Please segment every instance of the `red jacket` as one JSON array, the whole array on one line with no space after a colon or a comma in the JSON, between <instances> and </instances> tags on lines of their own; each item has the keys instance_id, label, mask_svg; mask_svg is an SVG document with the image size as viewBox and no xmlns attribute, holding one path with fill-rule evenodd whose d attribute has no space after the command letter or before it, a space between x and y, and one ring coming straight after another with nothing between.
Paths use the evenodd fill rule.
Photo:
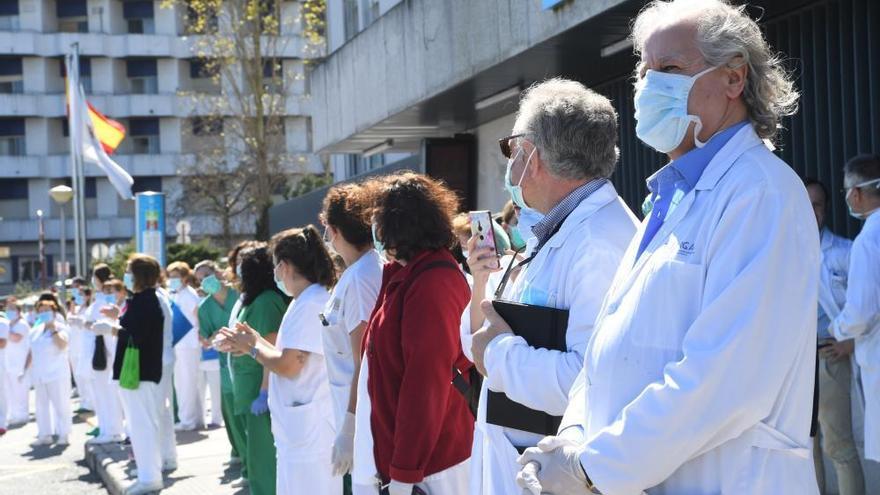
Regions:
<instances>
[{"instance_id":1,"label":"red jacket","mask_svg":"<svg viewBox=\"0 0 880 495\"><path fill-rule=\"evenodd\" d=\"M385 266L379 296L366 330L365 346L369 369L368 389L372 405L371 424L377 469L384 482L394 479L401 482L418 483L426 476L442 471L466 460L471 454L474 420L463 397L451 383L453 366L463 371L471 366L462 353L459 332L461 315L470 298L470 290L452 255L446 250L422 252L404 266L392 262ZM439 260L448 261L456 268L435 267L416 274L413 282L405 282L421 265ZM406 289L403 295L399 289Z\"/></svg>"}]
</instances>

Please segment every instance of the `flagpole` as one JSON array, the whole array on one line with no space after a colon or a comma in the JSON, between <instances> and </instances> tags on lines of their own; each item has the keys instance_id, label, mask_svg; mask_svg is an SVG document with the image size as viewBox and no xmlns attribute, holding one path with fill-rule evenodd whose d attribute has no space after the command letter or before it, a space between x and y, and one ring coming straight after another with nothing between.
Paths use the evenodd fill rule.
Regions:
<instances>
[{"instance_id":1,"label":"flagpole","mask_svg":"<svg viewBox=\"0 0 880 495\"><path fill-rule=\"evenodd\" d=\"M80 220L80 193L81 187L80 180L74 131L74 119L78 117L74 110L74 94L72 89L79 80L78 57L78 43L70 44L71 51L67 58L67 86L68 132L70 152L71 180L74 191L73 203L74 235L75 265L77 276L84 276L82 264Z\"/></svg>"}]
</instances>

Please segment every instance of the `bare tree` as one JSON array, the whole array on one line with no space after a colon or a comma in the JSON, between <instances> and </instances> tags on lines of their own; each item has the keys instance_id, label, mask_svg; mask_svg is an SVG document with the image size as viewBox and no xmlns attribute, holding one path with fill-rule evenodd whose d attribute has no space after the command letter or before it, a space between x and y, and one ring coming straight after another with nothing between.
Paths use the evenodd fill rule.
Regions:
<instances>
[{"instance_id":1,"label":"bare tree","mask_svg":"<svg viewBox=\"0 0 880 495\"><path fill-rule=\"evenodd\" d=\"M285 145L285 118L296 105L298 96L291 95L291 86L304 78L302 64L293 63L291 59L309 52L307 40L305 50L299 43L300 37L291 36L285 26L301 22L300 16L282 20L282 2L278 0L163 0L163 7L177 7L185 19L193 52L201 77L210 80L212 88L198 88L183 92L192 98L192 114L200 119L211 119L215 130L219 129L212 139L196 139L192 146L195 157L178 168L184 188L182 209L188 212L201 207L222 221L224 237L231 238L234 218L250 214L255 222L256 238L268 239L268 212L275 194L287 190L288 178L303 172L304 159L288 152Z\"/></svg>"}]
</instances>

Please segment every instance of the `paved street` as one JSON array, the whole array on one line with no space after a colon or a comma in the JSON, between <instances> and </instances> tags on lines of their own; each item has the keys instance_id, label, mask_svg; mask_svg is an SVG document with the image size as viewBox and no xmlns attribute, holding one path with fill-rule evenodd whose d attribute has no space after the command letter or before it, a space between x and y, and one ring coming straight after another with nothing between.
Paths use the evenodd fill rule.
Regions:
<instances>
[{"instance_id":1,"label":"paved street","mask_svg":"<svg viewBox=\"0 0 880 495\"><path fill-rule=\"evenodd\" d=\"M44 494L61 495L100 494L106 493L98 476L91 474L83 459L84 445L86 438L86 432L93 427L81 415L74 423L69 447L44 446L33 448L28 445L36 439L36 424L33 420L24 426L11 430L0 439L0 495Z\"/></svg>"}]
</instances>

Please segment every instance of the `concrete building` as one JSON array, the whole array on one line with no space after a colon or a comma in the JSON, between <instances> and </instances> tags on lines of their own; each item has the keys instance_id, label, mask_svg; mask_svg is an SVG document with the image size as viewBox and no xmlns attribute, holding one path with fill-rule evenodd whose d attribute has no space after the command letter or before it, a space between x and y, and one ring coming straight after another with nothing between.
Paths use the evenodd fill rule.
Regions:
<instances>
[{"instance_id":1,"label":"concrete building","mask_svg":"<svg viewBox=\"0 0 880 495\"><path fill-rule=\"evenodd\" d=\"M379 146L386 153L401 152L419 155L422 169L456 183L466 205L497 211L508 198L501 185L506 161L499 153L496 141L510 133L520 92L534 82L556 76L576 79L610 98L619 112L621 161L612 181L637 213L646 191L644 179L664 162L662 157L637 141L634 130L631 75L637 62L627 38L632 20L645 0L538 0L508 2L425 0L327 0L329 56L313 70L310 80L313 104L313 145L316 152L334 155L364 155ZM772 46L786 57L803 95L798 114L786 121L777 152L801 174L820 178L834 191L830 221L836 231L853 237L860 224L848 218L841 193L843 162L858 152L880 151L880 73L876 55L880 42L880 3L870 0L750 0L749 12L760 21ZM338 173L338 178L347 178L382 165L350 167L352 174Z\"/></svg>"},{"instance_id":2,"label":"concrete building","mask_svg":"<svg viewBox=\"0 0 880 495\"><path fill-rule=\"evenodd\" d=\"M206 76L193 52L199 37L192 33L183 7L160 8L161 1L103 0L0 0L0 207L0 293L8 292L14 283L39 279L37 210L44 211L48 279L52 280L59 254L60 212L47 193L51 187L71 181L64 94L64 57L73 42L79 43L82 79L90 102L101 112L125 125L128 134L113 158L135 178L134 191L161 191L167 193L169 243L174 240L176 220L173 209L181 194L179 171L192 161L203 139L216 139L220 129L199 119L204 110L195 106L191 92L210 98L224 98L224 90ZM122 200L97 167L86 162L85 203L89 249L97 242L109 246L130 241L134 236L133 202ZM322 164L310 151L307 87L303 76L289 80L284 122L284 152L298 158L304 172L321 172ZM305 54L297 1L282 1L282 61L285 74L302 74ZM218 235L220 227L214 218L196 213L186 217L193 224L193 239ZM235 227L244 235L254 232L253 219L244 219ZM68 205L68 237L74 232Z\"/></svg>"}]
</instances>

